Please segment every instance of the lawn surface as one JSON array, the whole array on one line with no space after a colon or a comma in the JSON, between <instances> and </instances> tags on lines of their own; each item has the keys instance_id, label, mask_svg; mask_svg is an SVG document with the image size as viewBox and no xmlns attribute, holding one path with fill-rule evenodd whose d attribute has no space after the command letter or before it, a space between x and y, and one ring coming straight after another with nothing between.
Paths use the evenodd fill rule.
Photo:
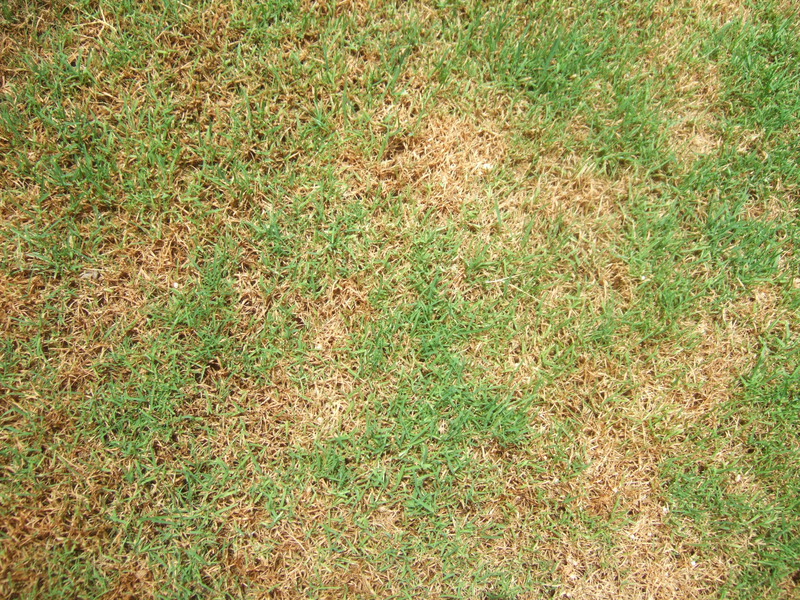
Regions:
<instances>
[{"instance_id":1,"label":"lawn surface","mask_svg":"<svg viewBox=\"0 0 800 600\"><path fill-rule=\"evenodd\" d=\"M0 1L0 598L222 598L585 599L800 598L800 23L792 0L590 0L507 2L252 2Z\"/></svg>"}]
</instances>

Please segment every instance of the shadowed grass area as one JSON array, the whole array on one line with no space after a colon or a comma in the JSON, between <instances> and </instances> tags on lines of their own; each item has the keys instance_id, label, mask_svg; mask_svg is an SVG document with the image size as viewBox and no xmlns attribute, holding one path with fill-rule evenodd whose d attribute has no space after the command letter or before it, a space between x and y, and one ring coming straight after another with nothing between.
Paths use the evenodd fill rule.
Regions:
<instances>
[{"instance_id":1,"label":"shadowed grass area","mask_svg":"<svg viewBox=\"0 0 800 600\"><path fill-rule=\"evenodd\" d=\"M790 2L734 0L539 2L50 2L0 2L0 596L27 598L795 598L800 591L800 262L797 256L800 210L800 48L797 11Z\"/></svg>"}]
</instances>

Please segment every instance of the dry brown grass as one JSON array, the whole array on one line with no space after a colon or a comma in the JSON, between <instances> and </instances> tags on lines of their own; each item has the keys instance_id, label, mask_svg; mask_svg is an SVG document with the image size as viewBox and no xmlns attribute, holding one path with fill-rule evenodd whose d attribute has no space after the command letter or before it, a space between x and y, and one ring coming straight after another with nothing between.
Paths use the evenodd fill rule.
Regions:
<instances>
[{"instance_id":1,"label":"dry brown grass","mask_svg":"<svg viewBox=\"0 0 800 600\"><path fill-rule=\"evenodd\" d=\"M715 131L715 120L713 116L706 113L697 113L687 112L679 118L671 136L671 141L677 156L684 162L689 164L696 159L711 154L721 147L722 142L719 135Z\"/></svg>"},{"instance_id":2,"label":"dry brown grass","mask_svg":"<svg viewBox=\"0 0 800 600\"><path fill-rule=\"evenodd\" d=\"M535 547L561 568L562 582L557 595L572 598L597 598L611 595L627 598L705 598L736 572L736 566L723 556L695 554L703 532L676 539L668 500L658 471L666 459L690 454L693 450L684 433L699 424L715 430L720 408L738 395L738 376L752 366L759 339L767 329L792 320L781 306L779 289L767 286L723 310L719 319L698 321L695 343L687 352L685 345L663 346L655 353L642 353L627 364L588 356L580 358L577 369L549 389L544 399L548 410L538 409L535 417L542 435L552 435L565 417L579 424L571 445L571 454L587 465L575 478L549 465L545 471L523 472L513 466L550 459L546 454L521 448L495 458L483 457L507 484L505 493L498 499L497 510L507 501L514 509L513 525L487 555L496 557L498 570L503 558L523 556L526 548ZM555 503L571 500L573 510L616 523L611 540L600 543L563 535L541 541L535 529L525 529L525 517L546 509L543 498ZM745 457L747 450L733 437L708 460L722 465ZM535 361L521 357L514 359L514 382L534 381L538 377ZM730 492L766 493L753 479L743 472L732 478ZM619 349L635 347L636 340L622 338ZM528 356L536 355L536 342L528 342Z\"/></svg>"},{"instance_id":3,"label":"dry brown grass","mask_svg":"<svg viewBox=\"0 0 800 600\"><path fill-rule=\"evenodd\" d=\"M8 20L4 18L0 20L0 91L5 91L7 84L11 79L26 75L26 69L16 61L25 52L36 52L40 50L38 39L51 29L58 17L58 13L64 12L62 2L46 2L18 0L13 0L3 7L13 17Z\"/></svg>"},{"instance_id":4,"label":"dry brown grass","mask_svg":"<svg viewBox=\"0 0 800 600\"><path fill-rule=\"evenodd\" d=\"M364 194L380 190L381 194L402 196L413 190L415 197L420 197L422 210L432 209L443 215L458 215L464 207L481 201L483 184L487 174L501 165L506 152L503 134L498 126L478 115L468 119L439 111L420 120L414 117L414 105L407 105L395 113L395 107L387 107L386 114L396 114L399 123L411 124L412 130L392 137L386 145L381 156L369 156L349 150L343 157L345 177L355 181L354 194Z\"/></svg>"},{"instance_id":5,"label":"dry brown grass","mask_svg":"<svg viewBox=\"0 0 800 600\"><path fill-rule=\"evenodd\" d=\"M721 84L718 71L714 65L705 65L701 63L683 68L675 77L675 85L680 102L671 107L669 113L673 122L669 132L671 148L678 158L688 166L696 159L712 153L721 147L722 142L719 131L719 120L721 108L720 96ZM670 57L667 52L666 56L660 52L655 55L655 60L666 61L662 64L685 64L680 61L676 61L674 56ZM680 52L679 46L673 52Z\"/></svg>"}]
</instances>

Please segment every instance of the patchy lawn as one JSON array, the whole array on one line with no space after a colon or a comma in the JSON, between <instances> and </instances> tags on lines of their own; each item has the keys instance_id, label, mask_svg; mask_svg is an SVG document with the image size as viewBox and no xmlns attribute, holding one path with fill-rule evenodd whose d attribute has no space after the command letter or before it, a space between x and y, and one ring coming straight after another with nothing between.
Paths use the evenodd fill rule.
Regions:
<instances>
[{"instance_id":1,"label":"patchy lawn","mask_svg":"<svg viewBox=\"0 0 800 600\"><path fill-rule=\"evenodd\" d=\"M785 599L800 597L800 21L793 1L721 0L333 2L140 2L7 0L0 7L0 596L10 598L168 598Z\"/></svg>"}]
</instances>

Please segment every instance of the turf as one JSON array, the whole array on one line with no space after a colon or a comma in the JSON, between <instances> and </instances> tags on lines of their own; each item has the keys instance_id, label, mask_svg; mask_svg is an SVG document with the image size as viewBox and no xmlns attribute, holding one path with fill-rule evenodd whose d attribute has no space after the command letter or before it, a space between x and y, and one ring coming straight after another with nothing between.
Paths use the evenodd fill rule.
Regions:
<instances>
[{"instance_id":1,"label":"turf","mask_svg":"<svg viewBox=\"0 0 800 600\"><path fill-rule=\"evenodd\" d=\"M344 2L140 2L3 0L0 11L0 596L10 598L643 598L800 598L800 20L792 1L730 0Z\"/></svg>"}]
</instances>

